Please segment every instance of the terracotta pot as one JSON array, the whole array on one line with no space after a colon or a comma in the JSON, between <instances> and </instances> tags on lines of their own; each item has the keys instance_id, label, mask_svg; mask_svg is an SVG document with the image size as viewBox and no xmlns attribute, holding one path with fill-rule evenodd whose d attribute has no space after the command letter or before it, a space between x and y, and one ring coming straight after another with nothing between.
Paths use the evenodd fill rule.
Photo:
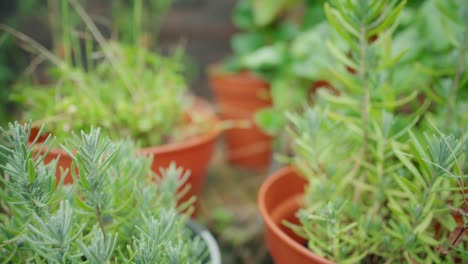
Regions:
<instances>
[{"instance_id":1,"label":"terracotta pot","mask_svg":"<svg viewBox=\"0 0 468 264\"><path fill-rule=\"evenodd\" d=\"M235 165L252 169L258 169L263 170L269 167L273 146L273 141L272 137L262 132L260 128L255 125L254 118L255 112L261 109L272 105L269 88L269 84L264 80L252 73L245 71L237 73L227 73L219 71L213 66L209 71L208 75L210 84L216 100L220 115L223 120L242 121L247 121L250 126L239 128L235 128L227 129L224 133L228 160Z\"/></svg>"},{"instance_id":2,"label":"terracotta pot","mask_svg":"<svg viewBox=\"0 0 468 264\"><path fill-rule=\"evenodd\" d=\"M187 141L178 143L174 143L156 147L143 148L139 150L140 154L153 156L152 170L158 173L160 168L167 168L171 162L175 161L178 166L190 171L190 177L184 186L189 185L190 189L186 195L181 199L181 203L193 196L197 197L196 206L198 204L204 182L207 169L215 150L216 140L220 132L216 126L218 121L211 109L208 103L199 101L193 110L202 113L212 125L211 129L208 133L193 138Z\"/></svg>"},{"instance_id":3,"label":"terracotta pot","mask_svg":"<svg viewBox=\"0 0 468 264\"><path fill-rule=\"evenodd\" d=\"M184 142L172 143L161 146L144 148L137 151L138 154L153 156L152 170L158 173L161 167L166 168L173 160L178 167L182 167L186 170L190 170L191 174L188 180L184 186L189 185L190 189L186 195L181 200L182 203L192 196L200 196L202 188L205 178L205 174L212 157L214 153L215 145L219 132L217 125L218 120L208 103L202 100L197 100L192 110L206 117L207 122L211 123L211 129L208 133L194 137ZM72 161L66 152L59 148L52 148L49 152L45 159L46 164L61 155L58 161L58 168L70 169ZM70 173L65 176L64 183L69 184L74 183ZM32 134L31 138L38 134L36 129ZM56 174L58 181L60 176L60 169ZM46 137L41 137L43 141ZM195 208L197 210L197 203Z\"/></svg>"},{"instance_id":4,"label":"terracotta pot","mask_svg":"<svg viewBox=\"0 0 468 264\"><path fill-rule=\"evenodd\" d=\"M285 220L296 224L300 222L295 215L301 206L304 190L307 183L306 179L297 174L292 167L288 167L282 169L267 179L261 186L258 197L258 206L265 225L265 238L269 250L276 264L288 264L292 263L299 264L310 264L314 263L325 264L332 264L333 262L316 255L304 246L305 240L297 235L282 223Z\"/></svg>"}]
</instances>

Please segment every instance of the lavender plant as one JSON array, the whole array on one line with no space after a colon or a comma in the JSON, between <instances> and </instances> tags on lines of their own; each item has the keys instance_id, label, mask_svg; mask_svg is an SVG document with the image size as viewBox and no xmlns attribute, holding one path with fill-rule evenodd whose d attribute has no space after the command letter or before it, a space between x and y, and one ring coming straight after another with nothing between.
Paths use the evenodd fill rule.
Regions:
<instances>
[{"instance_id":1,"label":"lavender plant","mask_svg":"<svg viewBox=\"0 0 468 264\"><path fill-rule=\"evenodd\" d=\"M392 36L400 13L407 1L369 1L365 0L347 1L333 0L324 6L330 23L341 36L349 48L344 51L332 43L328 44L334 55L344 66L332 70L338 81L333 83L346 92L338 96L322 93L315 107L307 110L302 115L290 114L291 126L289 130L294 139L295 156L293 162L309 182L304 199L305 206L297 213L301 226L285 223L308 240L307 245L314 253L340 263L440 263L445 261L449 263L464 262L468 261L468 245L465 234L468 227L468 204L465 156L467 152L466 143L467 135L463 128L458 138L450 134L445 134L434 128L435 124L430 129L420 125L429 103L421 103L410 115L400 112L400 107L415 98L413 94L398 88L391 76L406 51L396 54L392 50Z\"/></svg>"},{"instance_id":2,"label":"lavender plant","mask_svg":"<svg viewBox=\"0 0 468 264\"><path fill-rule=\"evenodd\" d=\"M207 263L206 244L187 227L188 216L179 212L189 208L193 200L177 206L178 189L188 176L181 174L181 169L172 164L169 168L161 170L161 176L154 174L151 170L151 160L143 156L135 156L132 151L132 144L128 142L114 143L103 137L99 128L73 136L64 147L73 158L74 166L68 173L73 173L74 185L66 186L55 179L55 162L45 165L35 142L28 144L31 133L31 125L10 124L8 130L0 130L7 144L0 146L8 163L2 166L5 171L1 178L0 245L0 260L4 263L153 263ZM50 136L41 147L47 149L52 141Z\"/></svg>"}]
</instances>

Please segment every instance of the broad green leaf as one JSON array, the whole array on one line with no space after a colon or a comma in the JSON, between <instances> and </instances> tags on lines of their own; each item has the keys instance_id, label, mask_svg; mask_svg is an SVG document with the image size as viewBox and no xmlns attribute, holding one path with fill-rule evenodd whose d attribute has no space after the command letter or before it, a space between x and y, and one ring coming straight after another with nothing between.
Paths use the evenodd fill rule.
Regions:
<instances>
[{"instance_id":1,"label":"broad green leaf","mask_svg":"<svg viewBox=\"0 0 468 264\"><path fill-rule=\"evenodd\" d=\"M235 52L241 54L252 52L260 48L264 45L265 45L264 39L262 35L258 33L251 33L250 32L246 33L238 34L232 37L231 41L231 45L234 51Z\"/></svg>"},{"instance_id":2,"label":"broad green leaf","mask_svg":"<svg viewBox=\"0 0 468 264\"><path fill-rule=\"evenodd\" d=\"M285 122L284 117L281 113L281 112L273 108L265 108L255 113L255 122L266 132L271 135L275 135L276 134L283 129Z\"/></svg>"},{"instance_id":3,"label":"broad green leaf","mask_svg":"<svg viewBox=\"0 0 468 264\"><path fill-rule=\"evenodd\" d=\"M249 1L243 0L239 0L234 8L232 19L234 24L238 27L245 30L250 30L255 26L254 17L253 11L250 5Z\"/></svg>"},{"instance_id":4,"label":"broad green leaf","mask_svg":"<svg viewBox=\"0 0 468 264\"><path fill-rule=\"evenodd\" d=\"M244 55L241 59L242 64L249 68L253 68L256 69L272 67L280 65L284 61L285 57L285 46L281 43L270 46L265 46L251 53Z\"/></svg>"},{"instance_id":5,"label":"broad green leaf","mask_svg":"<svg viewBox=\"0 0 468 264\"><path fill-rule=\"evenodd\" d=\"M276 19L286 8L290 3L295 0L252 0L252 4L254 15L255 24L260 27L266 26L276 20Z\"/></svg>"}]
</instances>

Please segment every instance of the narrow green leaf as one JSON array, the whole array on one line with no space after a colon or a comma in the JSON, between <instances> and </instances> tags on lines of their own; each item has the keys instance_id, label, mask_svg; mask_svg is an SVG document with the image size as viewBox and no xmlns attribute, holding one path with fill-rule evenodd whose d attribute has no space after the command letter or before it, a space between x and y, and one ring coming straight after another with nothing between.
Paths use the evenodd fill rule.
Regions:
<instances>
[{"instance_id":1,"label":"narrow green leaf","mask_svg":"<svg viewBox=\"0 0 468 264\"><path fill-rule=\"evenodd\" d=\"M418 224L414 230L414 233L418 234L424 232L429 226L432 222L433 217L433 213L430 211L424 219Z\"/></svg>"},{"instance_id":2,"label":"narrow green leaf","mask_svg":"<svg viewBox=\"0 0 468 264\"><path fill-rule=\"evenodd\" d=\"M335 16L340 14L338 14L335 10L333 10L328 3L325 3L325 13L329 22L332 26L346 41L347 42L352 45L354 44L355 46L355 42L353 39L343 28L338 21Z\"/></svg>"},{"instance_id":3,"label":"narrow green leaf","mask_svg":"<svg viewBox=\"0 0 468 264\"><path fill-rule=\"evenodd\" d=\"M393 66L400 61L403 57L410 49L408 48L402 51L394 57L389 61L387 62L385 66L389 68Z\"/></svg>"},{"instance_id":4,"label":"narrow green leaf","mask_svg":"<svg viewBox=\"0 0 468 264\"><path fill-rule=\"evenodd\" d=\"M366 35L366 37L370 38L371 37L377 35L385 30L394 23L398 16L401 11L406 4L406 0L402 1L400 4L394 8L393 9L390 15L379 25L375 28L369 31Z\"/></svg>"},{"instance_id":5,"label":"narrow green leaf","mask_svg":"<svg viewBox=\"0 0 468 264\"><path fill-rule=\"evenodd\" d=\"M360 87L354 80L353 78L349 78L345 76L345 74L339 72L335 69L331 68L329 68L329 70L333 77L337 78L350 92L359 92L361 88Z\"/></svg>"},{"instance_id":6,"label":"narrow green leaf","mask_svg":"<svg viewBox=\"0 0 468 264\"><path fill-rule=\"evenodd\" d=\"M36 178L36 176L35 167L32 159L29 159L27 162L27 167L29 178L29 183L31 186L34 182Z\"/></svg>"},{"instance_id":7,"label":"narrow green leaf","mask_svg":"<svg viewBox=\"0 0 468 264\"><path fill-rule=\"evenodd\" d=\"M411 130L410 129L409 133L411 140L410 149L413 154L421 167L422 171L424 172L428 179L429 180L432 174L432 171L429 165L426 161L429 161L430 159L417 138Z\"/></svg>"},{"instance_id":8,"label":"narrow green leaf","mask_svg":"<svg viewBox=\"0 0 468 264\"><path fill-rule=\"evenodd\" d=\"M427 244L432 246L436 246L440 245L440 242L425 233L417 233L417 238L421 241Z\"/></svg>"},{"instance_id":9,"label":"narrow green leaf","mask_svg":"<svg viewBox=\"0 0 468 264\"><path fill-rule=\"evenodd\" d=\"M419 180L422 185L426 188L427 188L427 184L425 180L416 167L408 158L407 154L401 151L395 143L396 142L392 142L392 148L394 152L397 157L405 166L417 180Z\"/></svg>"},{"instance_id":10,"label":"narrow green leaf","mask_svg":"<svg viewBox=\"0 0 468 264\"><path fill-rule=\"evenodd\" d=\"M79 207L89 212L95 211L93 210L95 209L91 207L85 203L82 199L83 198L81 198L77 196L76 197L75 195L74 200Z\"/></svg>"},{"instance_id":11,"label":"narrow green leaf","mask_svg":"<svg viewBox=\"0 0 468 264\"><path fill-rule=\"evenodd\" d=\"M407 183L409 181L405 181L401 179L404 177L397 175L393 175L393 177L402 190L403 190L405 197L406 198L410 199L412 203L418 203L418 197L416 197L417 193L414 193L413 190L412 186L408 186Z\"/></svg>"},{"instance_id":12,"label":"narrow green leaf","mask_svg":"<svg viewBox=\"0 0 468 264\"><path fill-rule=\"evenodd\" d=\"M331 42L327 40L326 44L331 54L342 63L346 66L350 67L354 69L357 69L359 66L341 51Z\"/></svg>"}]
</instances>

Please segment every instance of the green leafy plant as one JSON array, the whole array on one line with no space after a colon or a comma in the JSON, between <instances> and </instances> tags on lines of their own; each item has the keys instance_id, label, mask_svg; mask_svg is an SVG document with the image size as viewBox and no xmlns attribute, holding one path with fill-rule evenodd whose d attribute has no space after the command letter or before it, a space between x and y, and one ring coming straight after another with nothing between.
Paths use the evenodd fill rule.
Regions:
<instances>
[{"instance_id":1,"label":"green leafy plant","mask_svg":"<svg viewBox=\"0 0 468 264\"><path fill-rule=\"evenodd\" d=\"M266 76L273 70L282 58L284 47L282 43L289 40L295 36L299 29L297 24L292 21L282 18L286 13L291 12L292 7L296 6L298 1L292 0L267 1L261 0L242 0L237 2L234 10L232 19L235 26L243 31L233 36L231 40L231 46L234 54L224 62L223 69L234 72L246 69L254 71Z\"/></svg>"},{"instance_id":2,"label":"green leafy plant","mask_svg":"<svg viewBox=\"0 0 468 264\"><path fill-rule=\"evenodd\" d=\"M285 122L283 112L287 110L298 109L310 99L316 81L321 81L328 78L326 68L330 66L332 60L323 40L330 36L330 32L328 25L324 24L325 14L322 8L323 1L293 1L289 0L279 1L246 0L238 2L233 14L234 24L242 31L233 36L231 43L233 55L224 62L223 69L232 72L247 70L257 74L270 84L270 96L274 106L257 111L255 118L258 125L266 132L272 135L277 135L282 133Z\"/></svg>"},{"instance_id":3,"label":"green leafy plant","mask_svg":"<svg viewBox=\"0 0 468 264\"><path fill-rule=\"evenodd\" d=\"M419 70L430 78L431 82L427 94L433 101L437 102L437 110L430 113L435 122L441 125L446 130L461 134L459 123L466 124L468 116L466 115L468 92L468 77L466 69L468 68L468 58L466 55L468 44L468 9L463 1L455 0L448 1L432 0L425 3L421 12L419 24L421 38L427 40L422 43Z\"/></svg>"},{"instance_id":4,"label":"green leafy plant","mask_svg":"<svg viewBox=\"0 0 468 264\"><path fill-rule=\"evenodd\" d=\"M285 53L282 60L278 64L273 74L269 77L272 106L261 110L256 113L256 121L264 131L272 135L278 135L284 132L284 128L286 121L283 114L287 111L300 110L304 104L309 103L313 101L313 95L318 88L327 88L337 92L330 84L327 80L331 79L331 75L328 69L333 67L333 59L324 40L328 38L335 38L328 24L322 22L313 26L298 33L296 37L285 44ZM249 58L254 61L255 57Z\"/></svg>"},{"instance_id":5,"label":"green leafy plant","mask_svg":"<svg viewBox=\"0 0 468 264\"><path fill-rule=\"evenodd\" d=\"M186 83L183 76L184 70L180 50L176 50L172 56L163 56L152 52L140 45L125 45L119 42L105 39L84 9L75 0L70 0L73 9L86 25L88 30L81 34L90 37L84 39L85 49L81 49L79 43L66 50L63 59L43 48L28 37L8 28L4 28L30 44L34 50L52 62L52 80L49 84L41 86L34 83L18 85L13 98L24 107L23 118L34 120L34 124L46 123L46 129L55 134L60 142L72 131L79 131L90 126L100 126L107 135L114 139L122 137L133 137L142 146L156 146L174 141L179 141L199 133L203 133L204 128L188 130L183 128L187 125L185 111L191 106L191 99L187 95ZM73 35L64 37L72 44L80 42L80 38ZM98 48L92 47L95 40L98 44ZM195 123L199 120L195 117L190 119Z\"/></svg>"},{"instance_id":6,"label":"green leafy plant","mask_svg":"<svg viewBox=\"0 0 468 264\"><path fill-rule=\"evenodd\" d=\"M321 91L315 107L307 109L303 114L288 114L291 125L289 131L293 138L295 155L292 162L309 181L304 198L304 206L297 214L301 225L286 224L307 240L307 245L314 253L340 263L418 263L465 262L468 258L465 232L468 227L468 206L465 156L467 134L463 130L457 137L426 126L421 125L429 105L427 101L419 104L409 113L402 113L401 107L409 102L414 101L419 91L424 91L425 87L398 88L396 79L391 77L404 60L405 50L396 53L392 46L393 34L397 28L399 16L407 1L344 1L334 0L326 4L325 9L329 22L347 44L345 51L332 42L327 43L333 55L342 64L331 72L336 78L335 85L345 92L338 96Z\"/></svg>"},{"instance_id":7,"label":"green leafy plant","mask_svg":"<svg viewBox=\"0 0 468 264\"><path fill-rule=\"evenodd\" d=\"M148 157L134 155L130 142L114 143L102 137L100 130L91 128L89 133L82 132L68 140L65 149L72 156L79 178L73 168L71 172L75 180L73 185L56 184L55 172L56 162L44 164L44 155L37 154L37 142L39 135L30 145L31 125L20 125L17 123L9 125L9 130L2 130L2 136L8 144L0 146L5 151L6 165L2 166L5 171L1 178L0 245L0 260L5 263L22 263L26 262L47 263L205 263L207 256L206 246L186 225L188 217L178 212L192 206L190 201L177 207L178 189L189 175L182 175L182 170L173 164L168 169L161 169L160 175L155 175L151 170L151 161ZM54 140L50 135L44 144L40 144L46 151Z\"/></svg>"}]
</instances>

